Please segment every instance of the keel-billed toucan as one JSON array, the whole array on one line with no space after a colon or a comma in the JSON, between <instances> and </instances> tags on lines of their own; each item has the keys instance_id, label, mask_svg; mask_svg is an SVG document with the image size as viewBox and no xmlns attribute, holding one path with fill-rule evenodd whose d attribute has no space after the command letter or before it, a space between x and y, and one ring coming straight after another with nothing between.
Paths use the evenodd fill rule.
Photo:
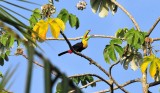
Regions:
<instances>
[{"instance_id":1,"label":"keel-billed toucan","mask_svg":"<svg viewBox=\"0 0 160 93\"><path fill-rule=\"evenodd\" d=\"M72 47L75 51L80 52L88 47L88 40L89 40L91 36L88 36L88 34L90 31L91 30L87 30L83 37L81 42L79 42L72 46ZM71 54L73 52L71 50L67 50L67 51L62 52L57 55L60 56L64 54L69 53Z\"/></svg>"}]
</instances>

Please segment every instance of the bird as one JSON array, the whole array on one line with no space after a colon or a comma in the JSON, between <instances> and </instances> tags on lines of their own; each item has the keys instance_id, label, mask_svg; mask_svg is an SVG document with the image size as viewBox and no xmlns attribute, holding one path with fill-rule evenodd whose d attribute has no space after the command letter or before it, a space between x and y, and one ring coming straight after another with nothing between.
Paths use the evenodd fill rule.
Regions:
<instances>
[{"instance_id":1,"label":"bird","mask_svg":"<svg viewBox=\"0 0 160 93\"><path fill-rule=\"evenodd\" d=\"M88 35L90 31L91 30L87 30L84 35L81 42L79 42L72 46L72 47L76 52L80 52L88 47L88 40L89 40L91 36L88 36ZM72 50L68 49L70 50L67 50L58 54L58 56L65 55L63 54L70 53L71 55L72 51Z\"/></svg>"}]
</instances>

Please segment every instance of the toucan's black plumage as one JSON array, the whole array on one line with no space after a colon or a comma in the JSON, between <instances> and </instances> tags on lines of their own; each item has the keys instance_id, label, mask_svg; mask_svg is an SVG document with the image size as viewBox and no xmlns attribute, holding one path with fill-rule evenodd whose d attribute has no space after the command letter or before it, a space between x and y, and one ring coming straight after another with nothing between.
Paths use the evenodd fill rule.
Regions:
<instances>
[{"instance_id":1,"label":"toucan's black plumage","mask_svg":"<svg viewBox=\"0 0 160 93\"><path fill-rule=\"evenodd\" d=\"M82 42L78 42L80 43L76 43L76 44L72 46L75 51L80 52L86 48L86 46L84 49L83 44ZM71 50L67 50L67 51L62 52L57 55L60 56L67 53L72 53L72 51Z\"/></svg>"},{"instance_id":2,"label":"toucan's black plumage","mask_svg":"<svg viewBox=\"0 0 160 93\"><path fill-rule=\"evenodd\" d=\"M88 38L88 32L89 34L90 30L88 30L83 37L82 41L78 43L77 43L71 47L75 50L75 51L80 52L85 49L86 49L88 45L88 41L90 37L90 35ZM67 50L67 51L62 52L57 55L60 56L67 53L72 53L72 51L71 50Z\"/></svg>"}]
</instances>

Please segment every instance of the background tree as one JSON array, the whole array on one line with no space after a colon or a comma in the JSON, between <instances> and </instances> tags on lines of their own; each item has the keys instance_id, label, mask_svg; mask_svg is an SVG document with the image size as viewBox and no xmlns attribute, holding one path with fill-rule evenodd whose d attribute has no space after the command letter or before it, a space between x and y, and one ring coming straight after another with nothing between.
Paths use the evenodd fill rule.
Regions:
<instances>
[{"instance_id":1,"label":"background tree","mask_svg":"<svg viewBox=\"0 0 160 93\"><path fill-rule=\"evenodd\" d=\"M105 92L126 92L124 93L133 92L141 92L145 93L158 91L158 87L155 86L159 84L159 73L160 65L158 55L158 43L153 43L159 40L158 34L149 37L151 33L157 33L155 26L156 27L159 21L159 14L153 9L147 9L147 4L142 7L137 5L137 3L143 6L143 2L139 1L127 1L101 0L93 0L87 1L87 5L84 1L79 2L73 0L69 7L67 1L63 1L56 2L52 0L40 3L43 5L36 4L41 2L20 1L22 0L11 2L2 0L0 5L1 7L0 17L1 21L0 23L1 31L1 53L0 64L2 67L0 70L2 74L0 72L1 80L1 84L0 91L5 93L12 90L12 88L17 83L22 82L20 77L23 76L23 83L26 83L25 92L28 93L36 87L39 87L39 90L34 90L48 93L53 92L64 93L68 92L73 93L81 92L81 90L88 92L104 93ZM5 70L8 66L6 61L12 61L12 65L16 66L13 61L15 61L17 57L10 55L22 55L28 62L18 67L24 69L28 64L27 72L21 72L20 76L14 76L17 79L10 89L10 84L12 84L12 78L9 78L15 73L16 69ZM91 40L89 40L89 46L83 53L75 52L70 43L72 39L76 41L81 39L84 32L89 29L91 29ZM66 55L58 58L58 53L69 47L75 55ZM158 2L144 1L151 6L158 7ZM13 88L13 91L24 92L23 89L14 90L17 88ZM16 12L21 9L24 11L30 11L25 13ZM97 15L93 15L93 13L98 13L98 15L105 19L100 19ZM43 84L43 82L39 82L44 80L44 88L42 88L43 86L36 86L41 84ZM32 63L36 64L38 66L35 70ZM32 7L26 8L27 4L35 8L29 9ZM152 13L147 14L145 10L152 11ZM126 17L124 19L118 18L122 15ZM119 2L120 3L127 7L127 11ZM17 58L20 62L25 59ZM154 17L145 17L149 15L154 15ZM134 13L131 8L133 8L137 11ZM66 41L68 43L60 42L60 40ZM130 12L132 12L135 16L133 17ZM68 30L78 30L74 32ZM61 72L63 72L68 73L66 75ZM69 36L74 38L66 38ZM106 41L109 37L110 41ZM41 70L39 67L45 68ZM57 67L58 67L62 70L60 71ZM47 30L50 29L51 33ZM34 9L42 7L40 9ZM153 19L153 22L149 21ZM139 26L138 24L144 24ZM99 39L93 39L95 38L101 38ZM26 51L23 51L25 47ZM15 49L17 53L14 53ZM11 79L11 82L7 81ZM39 72L34 72L36 70ZM130 85L134 83L137 84ZM76 85L80 87L79 89ZM55 61L57 62L50 62Z\"/></svg>"}]
</instances>

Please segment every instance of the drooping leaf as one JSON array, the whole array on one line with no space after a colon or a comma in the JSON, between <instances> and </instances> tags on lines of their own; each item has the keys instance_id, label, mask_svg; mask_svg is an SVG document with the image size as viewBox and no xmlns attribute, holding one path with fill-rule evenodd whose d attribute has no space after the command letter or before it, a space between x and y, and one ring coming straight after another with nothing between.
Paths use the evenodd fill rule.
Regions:
<instances>
[{"instance_id":1,"label":"drooping leaf","mask_svg":"<svg viewBox=\"0 0 160 93\"><path fill-rule=\"evenodd\" d=\"M109 45L106 45L105 50L104 48L103 54L104 58L107 63L110 63L110 59L108 53L108 49Z\"/></svg>"},{"instance_id":2,"label":"drooping leaf","mask_svg":"<svg viewBox=\"0 0 160 93\"><path fill-rule=\"evenodd\" d=\"M114 46L112 45L110 45L108 49L108 53L110 58L115 62L117 61L116 52L115 54Z\"/></svg>"},{"instance_id":3,"label":"drooping leaf","mask_svg":"<svg viewBox=\"0 0 160 93\"><path fill-rule=\"evenodd\" d=\"M154 60L155 56L156 55L151 55L149 56L145 56L140 68L141 68L142 73L144 73L146 70L149 64Z\"/></svg>"},{"instance_id":4,"label":"drooping leaf","mask_svg":"<svg viewBox=\"0 0 160 93\"><path fill-rule=\"evenodd\" d=\"M155 75L157 70L155 69L157 69L156 64L154 61L152 63L151 61L149 72L150 72L150 76L153 78Z\"/></svg>"},{"instance_id":5,"label":"drooping leaf","mask_svg":"<svg viewBox=\"0 0 160 93\"><path fill-rule=\"evenodd\" d=\"M11 48L13 45L15 40L13 36L10 36L9 41L9 47Z\"/></svg>"},{"instance_id":6,"label":"drooping leaf","mask_svg":"<svg viewBox=\"0 0 160 93\"><path fill-rule=\"evenodd\" d=\"M3 66L4 64L4 60L1 56L0 58L0 65Z\"/></svg>"},{"instance_id":7,"label":"drooping leaf","mask_svg":"<svg viewBox=\"0 0 160 93\"><path fill-rule=\"evenodd\" d=\"M90 3L92 8L92 12L95 13L98 11L99 6L101 2L100 0L90 0Z\"/></svg>"},{"instance_id":8,"label":"drooping leaf","mask_svg":"<svg viewBox=\"0 0 160 93\"><path fill-rule=\"evenodd\" d=\"M67 10L66 9L62 9L58 15L57 18L60 18L65 24L67 22L69 18L69 14Z\"/></svg>"},{"instance_id":9,"label":"drooping leaf","mask_svg":"<svg viewBox=\"0 0 160 93\"><path fill-rule=\"evenodd\" d=\"M63 32L65 30L65 26L64 22L60 19L58 18L56 18L52 21L55 21L58 25Z\"/></svg>"},{"instance_id":10,"label":"drooping leaf","mask_svg":"<svg viewBox=\"0 0 160 93\"><path fill-rule=\"evenodd\" d=\"M107 0L102 0L99 10L99 16L103 18L104 17L108 15L109 10L109 6L107 2Z\"/></svg>"},{"instance_id":11,"label":"drooping leaf","mask_svg":"<svg viewBox=\"0 0 160 93\"><path fill-rule=\"evenodd\" d=\"M76 16L72 14L70 14L69 17L69 22L72 28L75 26L76 26L77 20Z\"/></svg>"},{"instance_id":12,"label":"drooping leaf","mask_svg":"<svg viewBox=\"0 0 160 93\"><path fill-rule=\"evenodd\" d=\"M123 49L120 45L114 44L114 47L115 49L118 53L121 58L123 54Z\"/></svg>"},{"instance_id":13,"label":"drooping leaf","mask_svg":"<svg viewBox=\"0 0 160 93\"><path fill-rule=\"evenodd\" d=\"M100 17L104 17L108 15L109 9L109 7L113 15L116 13L118 7L109 0L90 0L90 2L92 10L93 13L97 13L97 11L99 11L99 15Z\"/></svg>"}]
</instances>

